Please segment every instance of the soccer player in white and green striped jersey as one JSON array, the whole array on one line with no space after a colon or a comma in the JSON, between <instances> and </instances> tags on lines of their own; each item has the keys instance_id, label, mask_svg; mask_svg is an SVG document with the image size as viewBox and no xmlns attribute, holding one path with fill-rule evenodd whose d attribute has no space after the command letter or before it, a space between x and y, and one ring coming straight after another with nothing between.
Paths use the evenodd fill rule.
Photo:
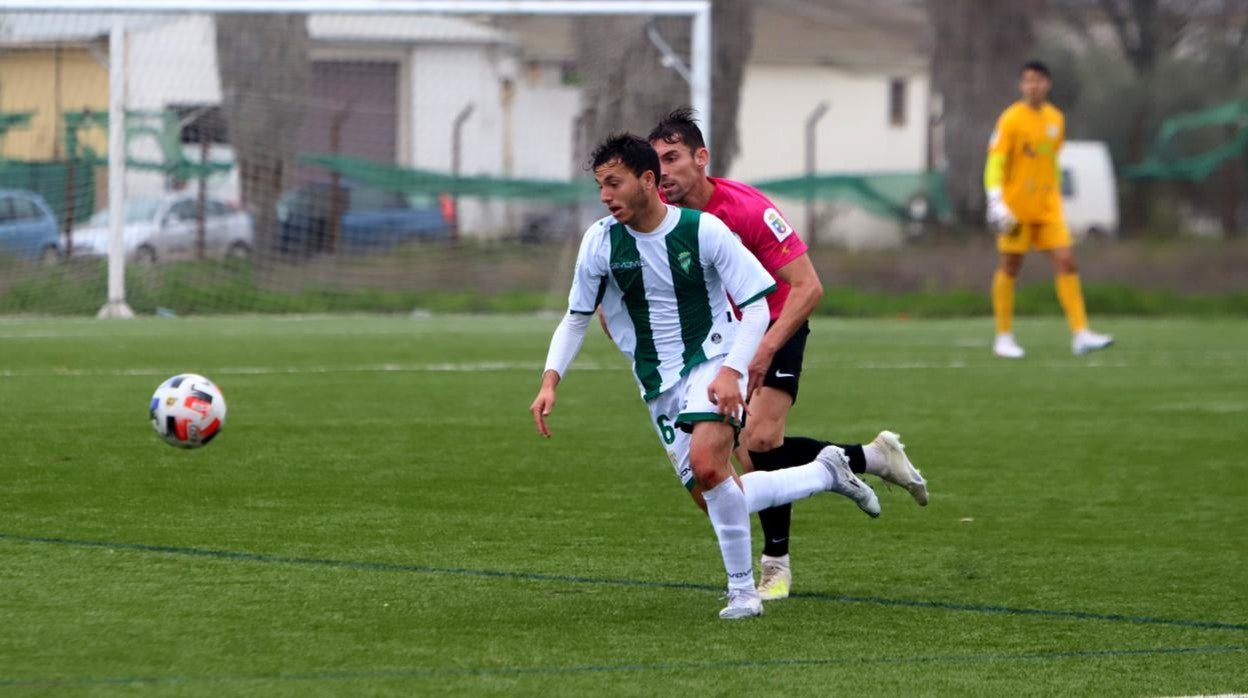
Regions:
<instances>
[{"instance_id":1,"label":"soccer player in white and green striped jersey","mask_svg":"<svg viewBox=\"0 0 1248 698\"><path fill-rule=\"evenodd\" d=\"M769 323L766 303L757 302L775 289L774 279L717 217L664 204L659 197L660 162L649 142L630 133L608 137L595 151L591 162L602 200L612 214L591 226L582 239L569 298L569 310L552 337L541 387L530 409L540 435L551 436L547 420L555 403L556 388L578 351L594 311L601 305L613 341L632 362L633 372L656 431L683 482L700 486L728 576L728 604L719 614L726 620L761 615L762 605L754 583L749 514L825 491L842 493L873 517L880 513L875 493L853 474L842 450L831 446L806 465L770 472L756 471L737 478L729 459L742 418L748 366ZM739 321L728 304L727 295L741 300Z\"/></svg>"}]
</instances>

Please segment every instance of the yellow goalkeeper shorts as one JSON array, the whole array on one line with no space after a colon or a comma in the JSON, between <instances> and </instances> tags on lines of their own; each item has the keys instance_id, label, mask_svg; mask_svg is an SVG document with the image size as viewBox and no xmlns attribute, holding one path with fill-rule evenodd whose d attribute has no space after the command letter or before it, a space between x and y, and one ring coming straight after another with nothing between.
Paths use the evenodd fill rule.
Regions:
<instances>
[{"instance_id":1,"label":"yellow goalkeeper shorts","mask_svg":"<svg viewBox=\"0 0 1248 698\"><path fill-rule=\"evenodd\" d=\"M1009 233L1002 233L997 236L997 247L999 252L1007 254L1022 254L1032 250L1045 251L1072 245L1072 237L1064 219L1053 222L1045 223L1019 223Z\"/></svg>"}]
</instances>

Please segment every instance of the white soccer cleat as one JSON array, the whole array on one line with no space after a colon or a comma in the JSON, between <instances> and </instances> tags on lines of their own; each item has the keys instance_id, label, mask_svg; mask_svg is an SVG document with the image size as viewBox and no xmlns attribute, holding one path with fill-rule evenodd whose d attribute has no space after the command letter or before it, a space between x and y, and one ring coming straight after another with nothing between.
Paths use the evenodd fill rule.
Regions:
<instances>
[{"instance_id":1,"label":"white soccer cleat","mask_svg":"<svg viewBox=\"0 0 1248 698\"><path fill-rule=\"evenodd\" d=\"M792 576L790 567L774 559L769 559L765 557L760 560L761 578L757 591L761 601L778 600L788 598L790 594Z\"/></svg>"},{"instance_id":2,"label":"white soccer cleat","mask_svg":"<svg viewBox=\"0 0 1248 698\"><path fill-rule=\"evenodd\" d=\"M1087 329L1084 329L1074 334L1071 342L1071 347L1073 355L1083 355L1093 351L1104 349L1112 345L1114 341L1111 335L1097 333Z\"/></svg>"},{"instance_id":3,"label":"white soccer cleat","mask_svg":"<svg viewBox=\"0 0 1248 698\"><path fill-rule=\"evenodd\" d=\"M993 345L993 351L995 355L1002 358L1019 359L1025 357L1025 351L1016 341L1012 333L1002 333L997 334Z\"/></svg>"},{"instance_id":4,"label":"white soccer cleat","mask_svg":"<svg viewBox=\"0 0 1248 698\"><path fill-rule=\"evenodd\" d=\"M877 497L873 490L853 473L843 450L835 445L830 445L821 450L815 459L823 464L832 477L832 484L828 491L840 493L854 501L860 509L873 518L880 516L880 505Z\"/></svg>"},{"instance_id":5,"label":"white soccer cleat","mask_svg":"<svg viewBox=\"0 0 1248 698\"><path fill-rule=\"evenodd\" d=\"M719 612L719 618L727 620L737 620L763 615L763 608L761 600L754 590L746 590L730 589L727 596L728 605Z\"/></svg>"},{"instance_id":6,"label":"white soccer cleat","mask_svg":"<svg viewBox=\"0 0 1248 698\"><path fill-rule=\"evenodd\" d=\"M882 431L872 442L886 454L887 470L879 476L887 482L897 485L907 490L920 506L926 506L928 502L928 494L926 481L905 454L904 447L896 433L889 431Z\"/></svg>"}]
</instances>

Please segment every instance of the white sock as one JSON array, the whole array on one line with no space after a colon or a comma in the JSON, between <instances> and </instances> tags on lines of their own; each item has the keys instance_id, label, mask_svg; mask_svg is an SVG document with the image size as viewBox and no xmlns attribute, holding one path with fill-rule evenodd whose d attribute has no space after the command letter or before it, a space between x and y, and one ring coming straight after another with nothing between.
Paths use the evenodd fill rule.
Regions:
<instances>
[{"instance_id":1,"label":"white sock","mask_svg":"<svg viewBox=\"0 0 1248 698\"><path fill-rule=\"evenodd\" d=\"M773 471L753 471L740 476L749 513L753 513L808 497L815 493L828 490L832 485L832 478L826 467L821 463L815 461L807 464Z\"/></svg>"},{"instance_id":2,"label":"white sock","mask_svg":"<svg viewBox=\"0 0 1248 698\"><path fill-rule=\"evenodd\" d=\"M755 587L752 563L752 553L750 537L750 523L744 493L732 477L728 477L718 485L704 492L704 499L707 505L707 511L720 546L723 560L728 576L728 589L755 591Z\"/></svg>"},{"instance_id":3,"label":"white sock","mask_svg":"<svg viewBox=\"0 0 1248 698\"><path fill-rule=\"evenodd\" d=\"M874 442L863 445L863 450L865 462L865 471L876 476L882 476L888 469L886 452Z\"/></svg>"}]
</instances>

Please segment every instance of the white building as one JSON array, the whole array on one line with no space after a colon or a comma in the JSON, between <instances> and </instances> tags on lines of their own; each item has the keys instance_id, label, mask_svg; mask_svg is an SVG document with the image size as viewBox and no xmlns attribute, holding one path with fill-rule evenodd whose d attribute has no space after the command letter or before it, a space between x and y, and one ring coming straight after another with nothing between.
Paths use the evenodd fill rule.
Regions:
<instances>
[{"instance_id":1,"label":"white building","mask_svg":"<svg viewBox=\"0 0 1248 698\"><path fill-rule=\"evenodd\" d=\"M585 176L573 158L580 93L567 73L574 64L570 19L550 17L515 18L492 25L461 16L311 15L307 26L313 43L310 93L299 143L301 152L330 152L330 124L336 115L347 114L340 135L339 152L406 167L451 172L454 123L463 112L459 168L460 174L564 180ZM828 108L813 130L815 171L822 173L919 172L928 169L928 42L925 13L920 2L844 0L834 6L809 0L760 0L755 4L754 49L744 74L738 123L741 150L728 175L749 182L802 175L806 165L806 122L821 104ZM187 113L221 104L214 22L209 14L136 18L128 39L127 108L133 110L179 109ZM882 225L845 206L822 202L815 207L821 238L836 238L854 245L888 243L900 238L895 220ZM460 218L464 233L490 235L507 232L520 203L461 201ZM129 196L155 196L170 185L160 173L131 171L126 179ZM131 143L131 157L160 159L160 148L154 138ZM807 228L804 202L779 201L800 232ZM216 194L238 199L237 173L210 182ZM210 159L230 160L229 146L217 143L210 148ZM107 35L108 17L96 15L99 35ZM199 145L185 144L189 159L199 159ZM300 168L298 180L324 174ZM673 105L689 102L687 94L673 95ZM33 15L46 25L59 15Z\"/></svg>"},{"instance_id":2,"label":"white building","mask_svg":"<svg viewBox=\"0 0 1248 698\"><path fill-rule=\"evenodd\" d=\"M564 180L570 177L572 123L578 108L578 93L531 72L520 74L515 45L505 33L463 19L437 16L311 15L307 26L313 43L310 92L299 144L301 152L331 152L330 124L338 114L347 114L340 136L340 153L411 168L450 172L454 163L452 131L457 117L463 112L459 173L466 175L518 176ZM221 92L217 70L215 26L210 15L190 15L132 34L127 105L133 110L220 104ZM464 231L491 234L505 229L507 205L489 205L467 200L461 202L460 219ZM128 181L135 193L161 190L164 185L159 175L134 173ZM228 156L228 147L219 146L210 157ZM298 176L305 180L316 175L304 167ZM222 185L237 190L236 176Z\"/></svg>"},{"instance_id":3,"label":"white building","mask_svg":"<svg viewBox=\"0 0 1248 698\"><path fill-rule=\"evenodd\" d=\"M827 110L813 128L815 172L828 174L919 173L929 169L930 38L924 4L908 0L841 0L835 4L814 0L758 0L754 3L753 48L744 72L738 118L739 152L726 175L748 182L802 176L807 162L807 121L822 104ZM902 241L902 225L895 219L883 220L842 202L819 202L814 206L820 238L855 246L889 246ZM548 66L574 58L570 19L543 17L496 21L516 35L525 57ZM778 203L802 235L807 235L806 202L780 199ZM688 94L672 95L673 106L689 103Z\"/></svg>"},{"instance_id":4,"label":"white building","mask_svg":"<svg viewBox=\"0 0 1248 698\"><path fill-rule=\"evenodd\" d=\"M833 4L787 0L761 0L755 11L754 49L744 75L739 120L741 150L730 175L748 182L802 175L807 159L807 124L823 104L827 110L813 122L814 171L822 174L918 173L929 169L929 51L925 10L919 3L848 0ZM855 247L882 247L901 243L903 231L900 221L879 218L845 202L817 202L809 212L805 201L778 199L778 203L798 230L808 238L812 217L820 238Z\"/></svg>"}]
</instances>

